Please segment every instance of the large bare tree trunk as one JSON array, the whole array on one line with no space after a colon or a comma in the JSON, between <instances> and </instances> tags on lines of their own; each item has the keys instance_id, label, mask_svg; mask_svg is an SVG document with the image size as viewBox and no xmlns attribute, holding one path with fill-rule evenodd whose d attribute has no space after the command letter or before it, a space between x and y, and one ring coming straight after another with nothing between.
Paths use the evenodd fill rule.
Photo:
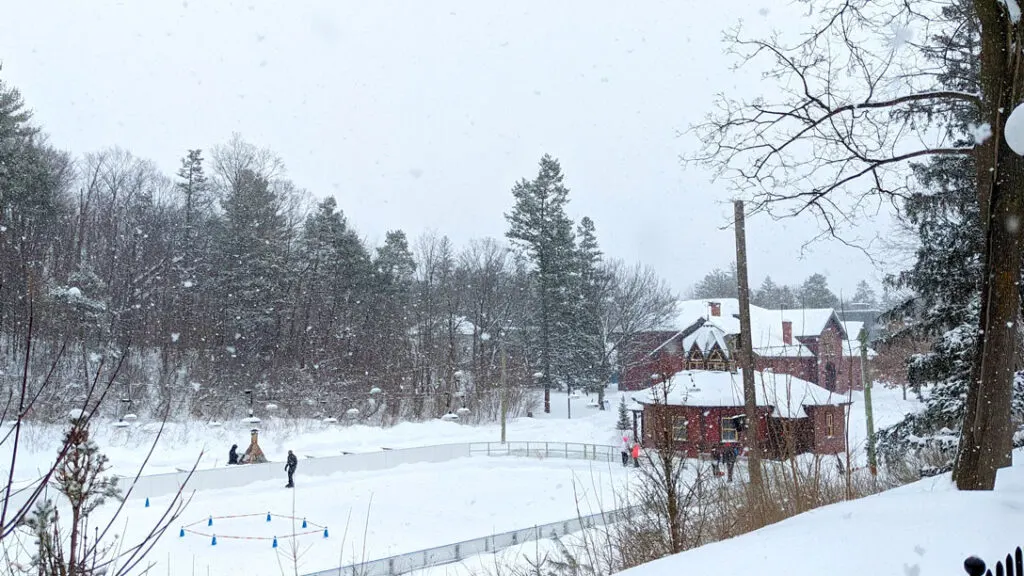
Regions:
<instances>
[{"instance_id":1,"label":"large bare tree trunk","mask_svg":"<svg viewBox=\"0 0 1024 576\"><path fill-rule=\"evenodd\" d=\"M997 469L1010 464L1012 448L1011 407L1017 336L1016 322L1020 308L1019 283L1021 271L1021 226L1024 221L1024 160L1007 145L1004 136L1006 118L1021 100L1022 77L1019 24L1009 20L1005 7L997 0L975 0L974 5L981 27L981 75L983 116L993 128L992 137L977 149L978 196L985 236L985 244L977 353L968 392L960 445L953 476L959 489L966 490L990 490L994 488Z\"/></svg>"}]
</instances>

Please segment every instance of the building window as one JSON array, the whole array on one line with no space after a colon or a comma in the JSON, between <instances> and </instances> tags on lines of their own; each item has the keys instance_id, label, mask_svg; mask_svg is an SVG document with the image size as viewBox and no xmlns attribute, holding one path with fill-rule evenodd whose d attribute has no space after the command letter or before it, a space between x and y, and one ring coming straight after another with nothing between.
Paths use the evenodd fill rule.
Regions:
<instances>
[{"instance_id":1,"label":"building window","mask_svg":"<svg viewBox=\"0 0 1024 576\"><path fill-rule=\"evenodd\" d=\"M673 422L673 439L676 441L688 441L688 422L684 419L678 419Z\"/></svg>"},{"instance_id":2,"label":"building window","mask_svg":"<svg viewBox=\"0 0 1024 576\"><path fill-rule=\"evenodd\" d=\"M689 363L689 370L704 370L704 362L701 360L691 360Z\"/></svg>"},{"instance_id":3,"label":"building window","mask_svg":"<svg viewBox=\"0 0 1024 576\"><path fill-rule=\"evenodd\" d=\"M688 365L690 370L703 370L705 366L704 358L702 353L698 347L695 344L690 350Z\"/></svg>"},{"instance_id":4,"label":"building window","mask_svg":"<svg viewBox=\"0 0 1024 576\"><path fill-rule=\"evenodd\" d=\"M721 442L734 442L738 441L738 433L735 420L731 417L723 417L721 420Z\"/></svg>"},{"instance_id":5,"label":"building window","mask_svg":"<svg viewBox=\"0 0 1024 576\"><path fill-rule=\"evenodd\" d=\"M720 350L716 349L709 355L708 362L708 369L710 370L725 371L727 368L727 364Z\"/></svg>"},{"instance_id":6,"label":"building window","mask_svg":"<svg viewBox=\"0 0 1024 576\"><path fill-rule=\"evenodd\" d=\"M825 414L825 420L826 436L830 438L835 435L834 416L830 411Z\"/></svg>"}]
</instances>

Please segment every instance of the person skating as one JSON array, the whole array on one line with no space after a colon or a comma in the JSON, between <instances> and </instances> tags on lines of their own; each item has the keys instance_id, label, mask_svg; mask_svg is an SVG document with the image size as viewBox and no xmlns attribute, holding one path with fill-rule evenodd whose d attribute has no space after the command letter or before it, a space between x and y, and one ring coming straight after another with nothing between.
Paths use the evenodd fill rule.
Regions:
<instances>
[{"instance_id":1,"label":"person skating","mask_svg":"<svg viewBox=\"0 0 1024 576\"><path fill-rule=\"evenodd\" d=\"M628 436L623 436L622 441L621 451L621 455L622 463L623 467L628 467L628 465L630 454L630 444Z\"/></svg>"},{"instance_id":2,"label":"person skating","mask_svg":"<svg viewBox=\"0 0 1024 576\"><path fill-rule=\"evenodd\" d=\"M639 442L634 441L632 448L631 454L634 462L634 467L639 468L640 445Z\"/></svg>"},{"instance_id":3,"label":"person skating","mask_svg":"<svg viewBox=\"0 0 1024 576\"><path fill-rule=\"evenodd\" d=\"M238 455L237 450L237 444L233 444L229 451L229 455L228 464L231 465L235 465L240 464Z\"/></svg>"},{"instance_id":4,"label":"person skating","mask_svg":"<svg viewBox=\"0 0 1024 576\"><path fill-rule=\"evenodd\" d=\"M293 475L297 467L297 459L291 450L289 450L285 468L288 476L288 483L285 487L294 487L293 479Z\"/></svg>"}]
</instances>

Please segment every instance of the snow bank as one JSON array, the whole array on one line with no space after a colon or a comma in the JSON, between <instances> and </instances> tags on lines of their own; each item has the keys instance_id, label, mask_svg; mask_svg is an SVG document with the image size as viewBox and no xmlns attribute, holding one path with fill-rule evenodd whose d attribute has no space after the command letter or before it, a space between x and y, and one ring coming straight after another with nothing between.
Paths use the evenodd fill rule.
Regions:
<instances>
[{"instance_id":1,"label":"snow bank","mask_svg":"<svg viewBox=\"0 0 1024 576\"><path fill-rule=\"evenodd\" d=\"M963 574L962 563L967 556L977 555L991 564L1022 544L1020 527L1024 524L1024 451L1017 451L1014 468L1000 471L996 492L957 492L947 474L859 500L820 508L746 535L698 548L623 572L624 576L675 576L679 574L750 573L785 576L861 576L867 574L900 574L928 576Z\"/></svg>"}]
</instances>

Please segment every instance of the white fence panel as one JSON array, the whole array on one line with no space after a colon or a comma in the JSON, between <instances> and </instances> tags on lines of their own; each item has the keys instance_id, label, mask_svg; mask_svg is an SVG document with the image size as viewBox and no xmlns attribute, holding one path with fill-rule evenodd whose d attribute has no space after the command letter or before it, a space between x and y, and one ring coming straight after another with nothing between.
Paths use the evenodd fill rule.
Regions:
<instances>
[{"instance_id":1,"label":"white fence panel","mask_svg":"<svg viewBox=\"0 0 1024 576\"><path fill-rule=\"evenodd\" d=\"M462 443L349 454L319 458L304 458L299 461L298 475L303 476L325 476L346 472L384 470L405 464L422 463L439 463L474 455L508 456L579 459L602 461L614 461L618 455L615 448L610 446L574 443L540 442L495 442L491 443ZM235 488L257 482L285 480L282 462L266 463L196 470L188 482L187 491L198 491ZM162 497L176 493L188 476L187 472L140 476L130 497L134 499ZM133 477L121 477L119 483L123 492L131 485Z\"/></svg>"}]
</instances>

